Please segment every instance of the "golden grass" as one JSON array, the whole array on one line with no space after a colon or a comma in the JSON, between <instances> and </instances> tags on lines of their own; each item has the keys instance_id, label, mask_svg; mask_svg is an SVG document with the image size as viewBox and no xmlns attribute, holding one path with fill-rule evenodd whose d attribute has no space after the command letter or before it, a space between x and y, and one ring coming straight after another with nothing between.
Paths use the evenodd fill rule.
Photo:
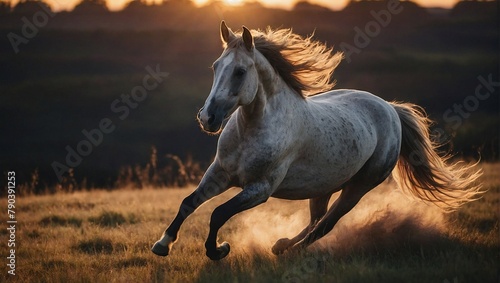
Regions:
<instances>
[{"instance_id":1,"label":"golden grass","mask_svg":"<svg viewBox=\"0 0 500 283\"><path fill-rule=\"evenodd\" d=\"M292 202L272 199L262 206L235 216L220 231L220 239L230 241L232 250L228 257L219 262L213 262L205 257L204 243L208 230L208 222L213 209L235 194L237 190L230 191L204 205L187 220L181 230L179 240L167 258L157 257L150 252L150 248L175 215L182 199L194 189L155 189L78 192L67 194L21 197L17 198L16 277L10 276L5 268L0 281L35 282L317 282L401 281L410 282L495 282L500 258L499 220L500 216L500 164L482 163L484 175L480 181L488 191L482 198L449 215L443 215L433 207L407 197L394 188L394 183L386 182L365 197L355 209L340 221L333 231L305 252L275 257L270 251L275 241L282 237L292 237L308 222L307 201ZM5 229L0 232L3 240L7 234Z\"/></svg>"}]
</instances>

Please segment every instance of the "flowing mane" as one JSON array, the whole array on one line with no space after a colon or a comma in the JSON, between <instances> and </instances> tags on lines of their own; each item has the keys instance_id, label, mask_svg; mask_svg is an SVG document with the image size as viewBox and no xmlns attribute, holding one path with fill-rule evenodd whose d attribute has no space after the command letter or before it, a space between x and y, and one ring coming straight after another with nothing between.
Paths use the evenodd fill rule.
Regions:
<instances>
[{"instance_id":1,"label":"flowing mane","mask_svg":"<svg viewBox=\"0 0 500 283\"><path fill-rule=\"evenodd\" d=\"M305 38L293 33L291 29L282 29L274 30L268 27L265 31L257 30L251 30L254 40L255 48L268 60L275 70L291 88L304 97L313 95L333 89L335 82L331 80L333 72L343 58L343 54L340 52L333 53L333 49L320 42L313 40L312 35ZM243 41L241 37L238 37L226 46L231 47L239 46Z\"/></svg>"}]
</instances>

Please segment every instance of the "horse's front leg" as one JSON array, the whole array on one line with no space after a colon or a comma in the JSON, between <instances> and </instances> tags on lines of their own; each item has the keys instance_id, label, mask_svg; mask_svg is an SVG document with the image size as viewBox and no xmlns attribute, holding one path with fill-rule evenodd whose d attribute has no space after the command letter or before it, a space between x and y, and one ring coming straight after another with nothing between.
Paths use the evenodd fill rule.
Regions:
<instances>
[{"instance_id":1,"label":"horse's front leg","mask_svg":"<svg viewBox=\"0 0 500 283\"><path fill-rule=\"evenodd\" d=\"M219 230L225 223L229 219L236 214L243 211L254 207L267 201L271 194L271 185L267 182L262 182L260 183L253 183L245 186L241 192L225 203L215 209L211 217L209 234L205 244L206 250L206 255L213 260L219 260L225 257L229 253L230 249L229 245L226 241L219 246L217 242L217 235Z\"/></svg>"},{"instance_id":2,"label":"horse's front leg","mask_svg":"<svg viewBox=\"0 0 500 283\"><path fill-rule=\"evenodd\" d=\"M160 256L167 256L173 244L177 239L179 230L184 220L198 208L203 203L227 190L231 185L231 180L229 175L218 165L217 161L214 161L206 172L196 190L184 199L175 218L163 234L160 240L155 243L152 248L152 252Z\"/></svg>"}]
</instances>

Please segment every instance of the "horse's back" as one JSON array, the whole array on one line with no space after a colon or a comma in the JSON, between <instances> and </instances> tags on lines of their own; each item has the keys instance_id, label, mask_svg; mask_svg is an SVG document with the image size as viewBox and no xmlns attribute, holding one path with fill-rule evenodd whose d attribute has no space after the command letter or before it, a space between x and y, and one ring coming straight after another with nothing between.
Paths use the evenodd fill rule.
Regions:
<instances>
[{"instance_id":1,"label":"horse's back","mask_svg":"<svg viewBox=\"0 0 500 283\"><path fill-rule=\"evenodd\" d=\"M388 102L381 98L375 95L368 92L359 90L351 89L341 89L337 90L332 90L327 92L312 96L308 97L307 99L310 104L317 105L332 105L344 107L348 109L353 108L353 110L366 107L370 109L377 110L374 108L383 108L390 109L395 115L396 113L392 106Z\"/></svg>"},{"instance_id":2,"label":"horse's back","mask_svg":"<svg viewBox=\"0 0 500 283\"><path fill-rule=\"evenodd\" d=\"M343 116L346 118L352 118L351 122L360 124L370 128L369 130L373 130L379 134L384 134L388 127L393 128L399 128L400 121L397 113L390 103L379 97L365 91L346 89L334 90L310 97L308 99L312 114L321 119L324 116Z\"/></svg>"}]
</instances>

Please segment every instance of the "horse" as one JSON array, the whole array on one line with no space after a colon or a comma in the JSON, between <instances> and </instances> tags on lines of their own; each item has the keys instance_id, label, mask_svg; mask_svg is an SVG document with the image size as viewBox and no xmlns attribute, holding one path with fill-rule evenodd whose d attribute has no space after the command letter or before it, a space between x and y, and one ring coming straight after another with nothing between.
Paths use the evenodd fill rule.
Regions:
<instances>
[{"instance_id":1,"label":"horse","mask_svg":"<svg viewBox=\"0 0 500 283\"><path fill-rule=\"evenodd\" d=\"M350 211L364 195L381 183L394 171L393 175L398 184L418 198L437 205L445 210L452 210L467 202L477 199L481 191L476 181L482 172L473 167L478 164L449 163L449 156L438 153L438 144L432 141L429 129L431 122L423 108L410 103L388 102L368 92L344 89L333 90L332 73L343 58L342 54L309 37L303 37L287 29L250 30L243 25L241 32L234 33L222 20L220 27L223 50L221 55L213 64L214 77L212 87L204 105L196 115L202 129L209 134L220 134L215 157L196 189L182 201L178 213L151 250L156 255L167 256L178 237L179 229L186 218L205 202L233 187L242 188L239 193L213 211L209 224L210 230L205 243L206 255L212 260L220 260L229 254L230 246L228 242L218 243L217 236L219 229L234 215L264 203L271 197L292 200L309 199L310 222L296 237L279 239L271 249L274 254L302 250L331 231L340 218ZM328 207L332 194L339 191L341 195Z\"/></svg>"}]
</instances>

